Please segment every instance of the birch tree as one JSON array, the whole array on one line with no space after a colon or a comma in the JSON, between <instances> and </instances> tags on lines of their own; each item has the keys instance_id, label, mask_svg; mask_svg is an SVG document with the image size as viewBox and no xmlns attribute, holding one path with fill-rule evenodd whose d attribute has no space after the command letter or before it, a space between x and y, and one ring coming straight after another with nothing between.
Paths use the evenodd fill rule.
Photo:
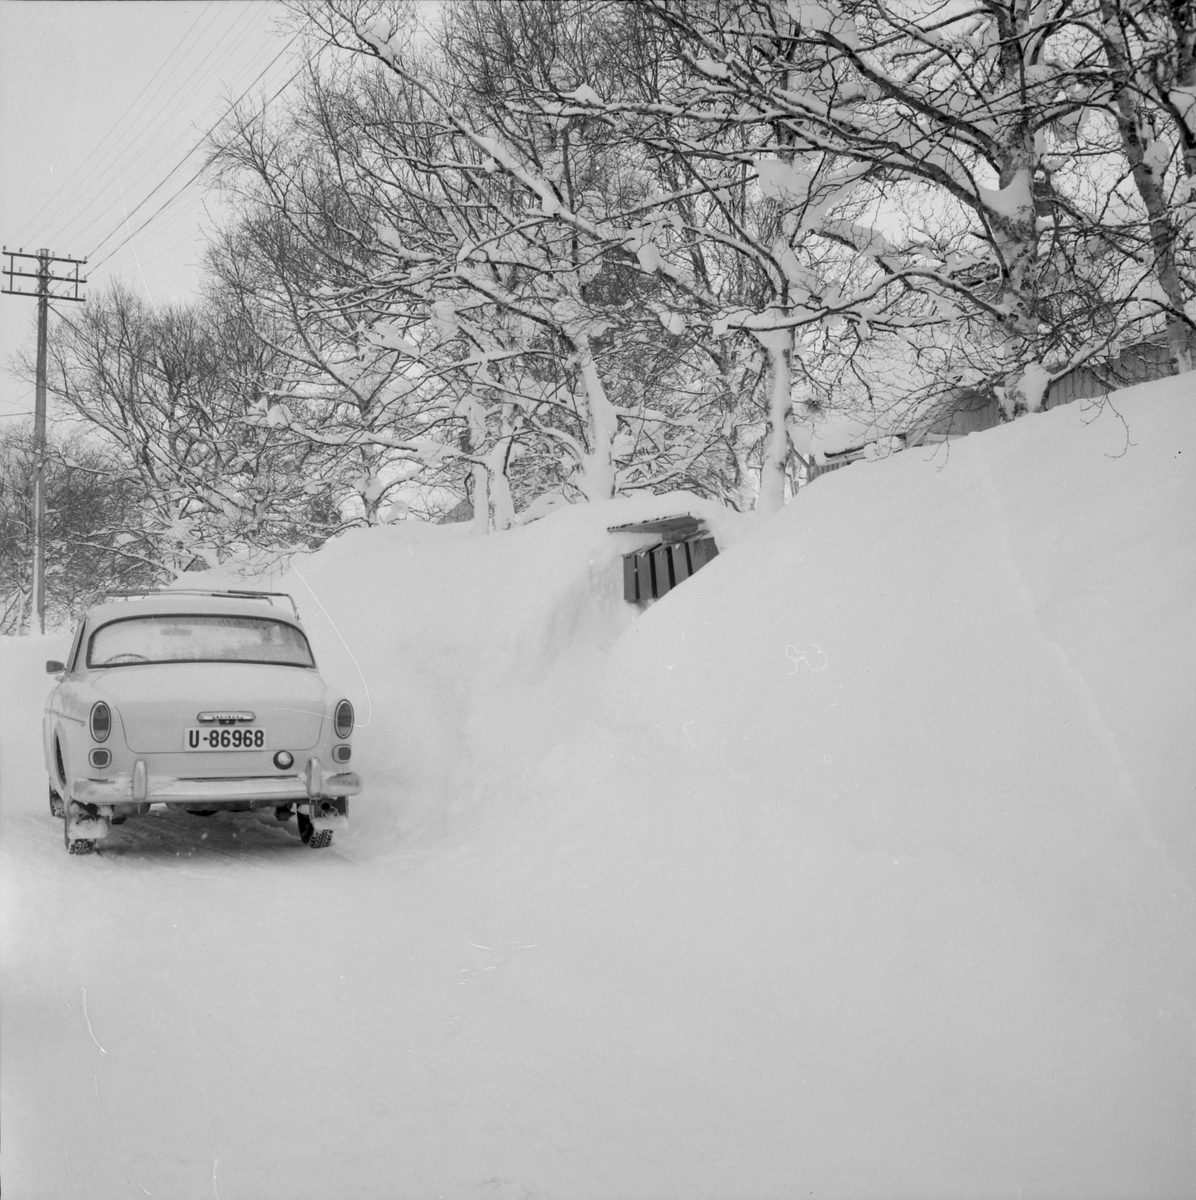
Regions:
<instances>
[{"instance_id":1,"label":"birch tree","mask_svg":"<svg viewBox=\"0 0 1196 1200\"><path fill-rule=\"evenodd\" d=\"M1148 263L1161 291L1169 354L1176 373L1193 370L1193 314L1189 311L1196 288L1193 237L1196 232L1196 8L1176 0L1164 4L1143 0L1100 0L1098 13L1093 15L1093 25L1103 62L1094 64L1090 75L1078 77L1077 90L1088 110L1102 107L1112 114L1123 154L1146 217Z\"/></svg>"}]
</instances>

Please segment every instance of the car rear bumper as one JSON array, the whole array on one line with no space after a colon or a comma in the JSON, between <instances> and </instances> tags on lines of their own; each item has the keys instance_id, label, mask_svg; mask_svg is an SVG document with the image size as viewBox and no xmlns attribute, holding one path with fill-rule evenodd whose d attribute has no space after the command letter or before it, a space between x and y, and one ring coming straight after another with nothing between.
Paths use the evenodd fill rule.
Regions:
<instances>
[{"instance_id":1,"label":"car rear bumper","mask_svg":"<svg viewBox=\"0 0 1196 1200\"><path fill-rule=\"evenodd\" d=\"M192 779L146 774L138 781L131 775L118 776L110 780L75 780L71 787L71 798L83 804L106 805L141 803L195 804L230 802L284 802L308 800L312 794L305 775L202 779ZM361 780L354 771L323 775L319 782L317 795L338 798L356 795L362 790Z\"/></svg>"}]
</instances>

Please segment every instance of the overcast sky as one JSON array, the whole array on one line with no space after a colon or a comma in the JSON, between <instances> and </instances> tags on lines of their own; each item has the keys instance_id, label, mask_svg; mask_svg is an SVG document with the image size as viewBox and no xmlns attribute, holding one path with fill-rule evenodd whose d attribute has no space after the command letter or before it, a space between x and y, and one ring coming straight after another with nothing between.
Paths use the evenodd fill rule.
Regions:
<instances>
[{"instance_id":1,"label":"overcast sky","mask_svg":"<svg viewBox=\"0 0 1196 1200\"><path fill-rule=\"evenodd\" d=\"M219 210L200 182L184 187L201 166L203 136L233 99L247 91L273 96L298 69L284 10L273 4L240 0L127 0L121 3L0 0L0 242L5 247L88 259L86 295L97 295L115 278L137 287L157 301L194 296L204 227ZM5 425L33 408L33 387L9 372L10 357L26 343L33 347L37 304L34 300L0 294L0 419ZM181 194L141 231L144 221L181 190ZM61 304L66 313L81 306Z\"/></svg>"}]
</instances>

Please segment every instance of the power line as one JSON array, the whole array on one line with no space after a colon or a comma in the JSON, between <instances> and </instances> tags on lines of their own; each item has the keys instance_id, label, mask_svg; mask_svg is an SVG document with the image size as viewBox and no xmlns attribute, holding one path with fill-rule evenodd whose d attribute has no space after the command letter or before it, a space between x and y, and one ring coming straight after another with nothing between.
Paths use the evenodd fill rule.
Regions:
<instances>
[{"instance_id":1,"label":"power line","mask_svg":"<svg viewBox=\"0 0 1196 1200\"><path fill-rule=\"evenodd\" d=\"M155 125L162 127L152 136L159 137L169 123L203 85L219 66L219 60L213 63L211 70L184 92L190 82L235 30L235 26L225 31L218 43L208 51L203 60L190 73L164 107L139 136L147 135ZM74 233L73 237L82 238L98 224L103 223L108 212L117 207L120 201L113 200L93 216L86 226ZM101 176L116 179L127 165L126 161L134 150L134 145L129 145L118 159L110 163ZM130 190L135 190L145 179L153 174L155 166L149 165L129 184Z\"/></svg>"},{"instance_id":2,"label":"power line","mask_svg":"<svg viewBox=\"0 0 1196 1200\"><path fill-rule=\"evenodd\" d=\"M30 219L21 231L22 235L32 227L46 210L60 201L67 187L104 147L128 115L138 103L155 81L166 69L171 60L209 10L213 7L215 0L210 0L189 28L182 36L154 74L101 140L64 180L56 194L48 199ZM75 197L67 196L66 201L68 206ZM61 217L51 217L52 221Z\"/></svg>"},{"instance_id":3,"label":"power line","mask_svg":"<svg viewBox=\"0 0 1196 1200\"><path fill-rule=\"evenodd\" d=\"M93 265L92 269L97 270L111 259L125 245L137 236L192 185L197 181L207 168L206 162L171 196L135 230L130 232L100 260ZM178 172L186 162L203 144L220 122L218 120L185 155L182 159L129 214L130 218ZM280 52L234 103L233 107L241 102L252 88L294 41L294 36ZM300 66L266 102L268 104L278 97L306 68ZM107 241L121 231L120 224L105 237L89 255L89 259L95 256Z\"/></svg>"},{"instance_id":4,"label":"power line","mask_svg":"<svg viewBox=\"0 0 1196 1200\"><path fill-rule=\"evenodd\" d=\"M148 233L153 240L152 247L147 249L148 243L139 242L139 230L132 230L134 243L114 248L110 262L123 264L124 258L130 251L136 251L142 269L146 268L189 243L194 243L201 236L194 213L189 205L181 204L170 208Z\"/></svg>"},{"instance_id":5,"label":"power line","mask_svg":"<svg viewBox=\"0 0 1196 1200\"><path fill-rule=\"evenodd\" d=\"M195 229L192 225L185 235L166 246L140 259L141 266L145 268L158 261L188 243L193 241L197 235ZM168 224L165 228L170 228Z\"/></svg>"},{"instance_id":6,"label":"power line","mask_svg":"<svg viewBox=\"0 0 1196 1200\"><path fill-rule=\"evenodd\" d=\"M191 177L135 230L131 231L103 258L94 264L93 270L97 270L137 236L159 215L185 192L193 184L199 179L206 169L206 164L200 167ZM169 174L133 211L134 213L160 189L170 177ZM98 247L88 256L98 253ZM109 234L104 240L106 241L113 235ZM182 166L181 162L174 170ZM119 228L115 232L119 232Z\"/></svg>"},{"instance_id":7,"label":"power line","mask_svg":"<svg viewBox=\"0 0 1196 1200\"><path fill-rule=\"evenodd\" d=\"M143 198L111 232L101 239L89 256L93 256L99 252L107 241L118 233L123 225L130 219L180 170L193 155L203 147L207 139L224 118L224 114L208 128L184 155L171 171ZM233 107L241 102L249 92L290 48L298 37L296 33L246 88L234 102ZM273 100L302 73L303 68L299 68L270 99ZM198 178L206 168L206 163L184 186L183 190Z\"/></svg>"},{"instance_id":8,"label":"power line","mask_svg":"<svg viewBox=\"0 0 1196 1200\"><path fill-rule=\"evenodd\" d=\"M125 188L126 192L136 192L142 183L156 172L159 163L180 140L169 131L169 124L221 69L233 52L223 50L230 39L238 43L246 42L249 30L241 28L261 12L270 13L269 6L243 8L235 21L224 29L195 66L188 71L185 56L174 71L150 93L144 104L150 106L168 82L174 87L163 103L153 105L153 113L146 122L139 119L125 131L103 167L88 178L76 191L77 210L71 213L69 197L66 208L59 206L54 227L71 231L71 238L82 238L98 224L105 224L114 210L120 211L121 203L117 197L99 208L92 199L98 195L111 194L123 173L137 168L137 160L153 159ZM219 5L213 12L208 24L186 53L194 58L194 51L203 51L200 42L219 18ZM78 231L77 218L89 215L91 219ZM250 62L241 74L246 74L256 65ZM205 112L213 107L214 100L207 104Z\"/></svg>"},{"instance_id":9,"label":"power line","mask_svg":"<svg viewBox=\"0 0 1196 1200\"><path fill-rule=\"evenodd\" d=\"M128 130L99 172L87 180L85 194L92 196L111 192L113 186L125 172L136 169L138 159L153 158L129 185L135 190L144 179L152 175L165 151L157 149L163 138L170 137L172 147L176 139L169 132L170 123L191 99L220 68L222 59L216 56L226 40L234 35L238 26L248 15L243 11L232 26L225 29L214 46L210 46L199 62L179 82L179 77L186 68L186 62L182 60L170 80L174 85L168 97L161 103L153 106L153 111L147 120ZM108 213L119 205L117 200L111 200L97 211L94 205L85 205L78 216L86 216L91 208L91 220L80 230L72 229L77 214L68 211L61 213L57 220L76 237L83 237L98 223L103 223ZM146 101L147 108L168 80L163 80Z\"/></svg>"}]
</instances>

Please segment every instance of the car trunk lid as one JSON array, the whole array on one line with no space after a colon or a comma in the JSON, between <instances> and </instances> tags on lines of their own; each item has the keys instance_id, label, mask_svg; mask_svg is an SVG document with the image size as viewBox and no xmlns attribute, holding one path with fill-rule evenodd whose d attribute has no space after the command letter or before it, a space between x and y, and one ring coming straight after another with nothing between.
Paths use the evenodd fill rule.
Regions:
<instances>
[{"instance_id":1,"label":"car trunk lid","mask_svg":"<svg viewBox=\"0 0 1196 1200\"><path fill-rule=\"evenodd\" d=\"M299 667L228 663L173 663L120 666L94 673L96 685L110 703L129 749L136 753L176 752L184 749L185 731L194 728L264 728L268 749L305 750L317 745L325 712L324 687L316 671Z\"/></svg>"}]
</instances>

